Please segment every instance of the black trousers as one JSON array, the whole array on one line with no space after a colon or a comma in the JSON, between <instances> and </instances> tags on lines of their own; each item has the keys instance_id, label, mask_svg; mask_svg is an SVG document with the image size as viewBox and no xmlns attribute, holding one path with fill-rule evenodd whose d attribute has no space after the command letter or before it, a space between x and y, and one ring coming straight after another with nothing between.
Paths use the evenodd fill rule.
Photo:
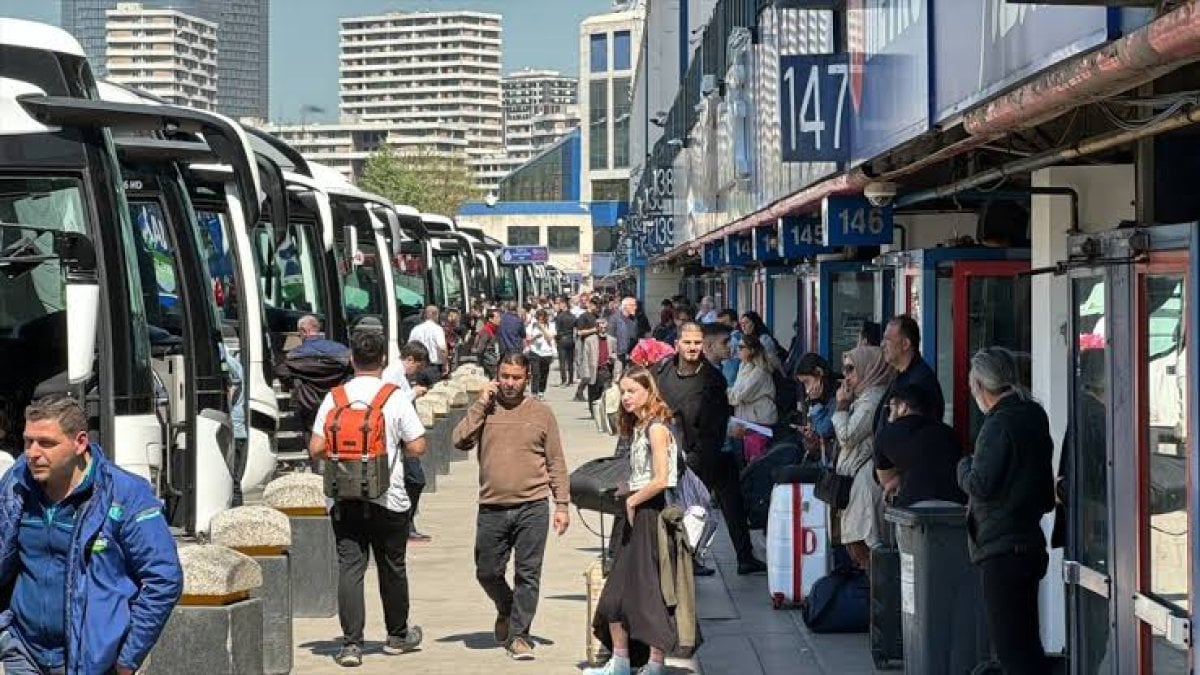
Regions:
<instances>
[{"instance_id":1,"label":"black trousers","mask_svg":"<svg viewBox=\"0 0 1200 675\"><path fill-rule=\"evenodd\" d=\"M736 459L731 453L717 452L714 457L708 458L706 466L692 468L711 493L717 497L725 524L739 563L746 563L753 559L753 547L739 481L739 469Z\"/></svg>"},{"instance_id":2,"label":"black trousers","mask_svg":"<svg viewBox=\"0 0 1200 675\"><path fill-rule=\"evenodd\" d=\"M1048 675L1051 671L1041 642L1038 609L1039 583L1047 569L1048 559L1045 550L1039 550L1017 553L1007 553L985 560L979 565L990 634L997 658L1008 675Z\"/></svg>"},{"instance_id":3,"label":"black trousers","mask_svg":"<svg viewBox=\"0 0 1200 675\"><path fill-rule=\"evenodd\" d=\"M495 606L498 614L509 618L509 639L518 637L527 638L538 604L542 567L549 526L549 505L545 499L511 506L480 505L477 516L475 552L476 578ZM514 557L514 584L510 587L506 579L506 570L510 556Z\"/></svg>"},{"instance_id":4,"label":"black trousers","mask_svg":"<svg viewBox=\"0 0 1200 675\"><path fill-rule=\"evenodd\" d=\"M534 395L545 392L553 357L543 356L533 353L529 353L528 356L531 366L531 390Z\"/></svg>"},{"instance_id":5,"label":"black trousers","mask_svg":"<svg viewBox=\"0 0 1200 675\"><path fill-rule=\"evenodd\" d=\"M574 342L568 343L560 343L558 346L558 352L560 379L560 383L565 385L574 382L575 378L575 355L576 351Z\"/></svg>"},{"instance_id":6,"label":"black trousers","mask_svg":"<svg viewBox=\"0 0 1200 675\"><path fill-rule=\"evenodd\" d=\"M375 557L386 629L389 636L403 636L407 633L410 605L405 556L408 538L409 514L394 512L371 502L343 500L336 503L331 514L339 561L339 580L338 589L339 617L345 643L362 644L365 621L364 577L371 550Z\"/></svg>"}]
</instances>

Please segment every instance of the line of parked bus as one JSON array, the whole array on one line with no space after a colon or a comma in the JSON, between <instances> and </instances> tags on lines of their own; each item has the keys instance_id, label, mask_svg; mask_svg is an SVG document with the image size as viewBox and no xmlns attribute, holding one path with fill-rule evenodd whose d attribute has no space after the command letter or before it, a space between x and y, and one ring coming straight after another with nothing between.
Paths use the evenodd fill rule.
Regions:
<instances>
[{"instance_id":1,"label":"line of parked bus","mask_svg":"<svg viewBox=\"0 0 1200 675\"><path fill-rule=\"evenodd\" d=\"M274 366L295 343L297 318L310 313L320 317L329 338L345 342L359 325L381 326L388 334L392 360L426 303L463 310L477 299L518 301L564 290L562 273L544 266L501 266L497 258L501 244L478 229L361 191L334 170L307 161L283 142L215 113L171 105L119 85L95 81L78 41L55 26L0 18L0 364L0 450L20 452L24 405L43 395L66 392L86 400L95 437L118 464L149 479L166 503L172 526L185 535L206 532L211 517L231 504L235 482L252 491L275 476L280 452L302 452ZM249 447L243 472L235 476L234 423L244 423Z\"/></svg>"}]
</instances>

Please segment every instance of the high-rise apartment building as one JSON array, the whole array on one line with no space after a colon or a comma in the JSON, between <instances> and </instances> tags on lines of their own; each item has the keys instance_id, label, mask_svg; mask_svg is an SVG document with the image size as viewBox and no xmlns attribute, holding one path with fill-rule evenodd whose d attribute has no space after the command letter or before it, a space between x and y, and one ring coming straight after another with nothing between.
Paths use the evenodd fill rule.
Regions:
<instances>
[{"instance_id":1,"label":"high-rise apartment building","mask_svg":"<svg viewBox=\"0 0 1200 675\"><path fill-rule=\"evenodd\" d=\"M580 59L579 104L583 116L581 140L582 164L582 201L628 201L628 185L631 165L630 158L631 85L645 22L645 10L643 2L614 2L614 12L588 17L580 25Z\"/></svg>"},{"instance_id":2,"label":"high-rise apartment building","mask_svg":"<svg viewBox=\"0 0 1200 675\"><path fill-rule=\"evenodd\" d=\"M340 22L340 113L365 122L388 124L408 135L429 135L432 139L447 130L464 130L467 143L467 159L503 154L501 87L501 19L500 15L466 11L395 13L377 16L343 18Z\"/></svg>"},{"instance_id":3,"label":"high-rise apartment building","mask_svg":"<svg viewBox=\"0 0 1200 675\"><path fill-rule=\"evenodd\" d=\"M110 80L138 88L160 97L174 104L209 110L214 109L218 101L218 51L217 24L176 10L146 8L139 3L119 3L116 8L106 12L106 66Z\"/></svg>"},{"instance_id":4,"label":"high-rise apartment building","mask_svg":"<svg viewBox=\"0 0 1200 675\"><path fill-rule=\"evenodd\" d=\"M506 76L502 82L504 111L504 134L506 154L510 159L524 161L556 142L579 125L578 100L578 82L576 78L564 76L555 71L525 70Z\"/></svg>"},{"instance_id":5,"label":"high-rise apartment building","mask_svg":"<svg viewBox=\"0 0 1200 675\"><path fill-rule=\"evenodd\" d=\"M144 8L169 8L218 24L218 110L232 117L251 117L266 118L268 114L269 28L269 0L140 0ZM98 78L106 75L106 12L117 7L119 0L61 0L61 21L63 27L80 41Z\"/></svg>"}]
</instances>

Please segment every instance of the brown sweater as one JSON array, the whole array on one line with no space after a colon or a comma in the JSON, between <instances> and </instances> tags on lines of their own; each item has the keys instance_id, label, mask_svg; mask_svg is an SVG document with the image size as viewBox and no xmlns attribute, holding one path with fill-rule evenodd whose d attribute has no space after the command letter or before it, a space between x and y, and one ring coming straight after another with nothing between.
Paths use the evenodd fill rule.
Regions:
<instances>
[{"instance_id":1,"label":"brown sweater","mask_svg":"<svg viewBox=\"0 0 1200 675\"><path fill-rule=\"evenodd\" d=\"M496 402L490 412L477 400L452 432L452 441L456 448L467 451L479 446L479 503L489 505L512 505L545 499L552 495L556 510L567 511L569 504L568 474L557 422L550 408L543 403L527 397L511 410Z\"/></svg>"}]
</instances>

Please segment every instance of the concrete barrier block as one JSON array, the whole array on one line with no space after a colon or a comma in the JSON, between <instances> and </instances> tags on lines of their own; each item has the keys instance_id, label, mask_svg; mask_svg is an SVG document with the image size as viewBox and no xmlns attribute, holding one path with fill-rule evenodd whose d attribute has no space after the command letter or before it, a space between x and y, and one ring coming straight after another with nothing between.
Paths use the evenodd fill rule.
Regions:
<instances>
[{"instance_id":1,"label":"concrete barrier block","mask_svg":"<svg viewBox=\"0 0 1200 675\"><path fill-rule=\"evenodd\" d=\"M416 400L414 406L421 424L426 427L427 431L435 424L436 420L433 404L426 400L426 396Z\"/></svg>"},{"instance_id":2,"label":"concrete barrier block","mask_svg":"<svg viewBox=\"0 0 1200 675\"><path fill-rule=\"evenodd\" d=\"M337 615L337 598L338 570L335 538L329 516L302 516L292 515L290 519L292 538L290 553L291 570L290 575L292 614L294 618L328 618Z\"/></svg>"},{"instance_id":3,"label":"concrete barrier block","mask_svg":"<svg viewBox=\"0 0 1200 675\"><path fill-rule=\"evenodd\" d=\"M293 632L290 569L290 557L286 554L254 557L262 570L263 585L252 594L261 600L263 620L262 632L263 648L263 672L269 675L283 675L291 672L293 665Z\"/></svg>"},{"instance_id":4,"label":"concrete barrier block","mask_svg":"<svg viewBox=\"0 0 1200 675\"><path fill-rule=\"evenodd\" d=\"M450 408L449 400L443 393L431 391L419 399L427 403L436 417L442 417L446 415Z\"/></svg>"},{"instance_id":5,"label":"concrete barrier block","mask_svg":"<svg viewBox=\"0 0 1200 675\"><path fill-rule=\"evenodd\" d=\"M300 513L317 515L326 511L326 498L324 492L324 480L322 476L314 473L299 472L287 474L271 482L264 488L263 501L266 505L289 514Z\"/></svg>"},{"instance_id":6,"label":"concrete barrier block","mask_svg":"<svg viewBox=\"0 0 1200 675\"><path fill-rule=\"evenodd\" d=\"M233 508L222 512L213 517L210 527L210 536L213 543L237 550L251 556L272 554L281 552L291 545L291 530L288 516L273 507L257 505Z\"/></svg>"},{"instance_id":7,"label":"concrete barrier block","mask_svg":"<svg viewBox=\"0 0 1200 675\"><path fill-rule=\"evenodd\" d=\"M451 381L444 381L435 386L433 391L444 395L448 400L450 407L465 407L468 403L470 399L466 389Z\"/></svg>"},{"instance_id":8,"label":"concrete barrier block","mask_svg":"<svg viewBox=\"0 0 1200 675\"><path fill-rule=\"evenodd\" d=\"M248 596L249 592L262 586L262 573L257 563L250 557L223 546L212 544L188 544L179 547L179 555L184 577L183 598L180 604L192 604L211 605L226 604Z\"/></svg>"},{"instance_id":9,"label":"concrete barrier block","mask_svg":"<svg viewBox=\"0 0 1200 675\"><path fill-rule=\"evenodd\" d=\"M219 606L202 606L178 605L172 612L159 639L140 672L149 675L256 675L264 672L263 603L260 598L247 598L229 605Z\"/></svg>"},{"instance_id":10,"label":"concrete barrier block","mask_svg":"<svg viewBox=\"0 0 1200 675\"><path fill-rule=\"evenodd\" d=\"M446 428L445 451L447 456L450 461L459 461L464 460L470 457L470 453L455 448L451 442L451 436L453 428L457 426L462 420L466 416L467 408L452 408L442 422Z\"/></svg>"},{"instance_id":11,"label":"concrete barrier block","mask_svg":"<svg viewBox=\"0 0 1200 675\"><path fill-rule=\"evenodd\" d=\"M481 373L477 374L467 374L453 379L453 381L464 389L470 394L474 395L480 392L488 382L488 378Z\"/></svg>"},{"instance_id":12,"label":"concrete barrier block","mask_svg":"<svg viewBox=\"0 0 1200 675\"><path fill-rule=\"evenodd\" d=\"M469 375L474 375L482 377L486 376L484 369L479 364L472 363L468 364L463 364L453 372L451 377L457 379L457 378Z\"/></svg>"}]
</instances>

